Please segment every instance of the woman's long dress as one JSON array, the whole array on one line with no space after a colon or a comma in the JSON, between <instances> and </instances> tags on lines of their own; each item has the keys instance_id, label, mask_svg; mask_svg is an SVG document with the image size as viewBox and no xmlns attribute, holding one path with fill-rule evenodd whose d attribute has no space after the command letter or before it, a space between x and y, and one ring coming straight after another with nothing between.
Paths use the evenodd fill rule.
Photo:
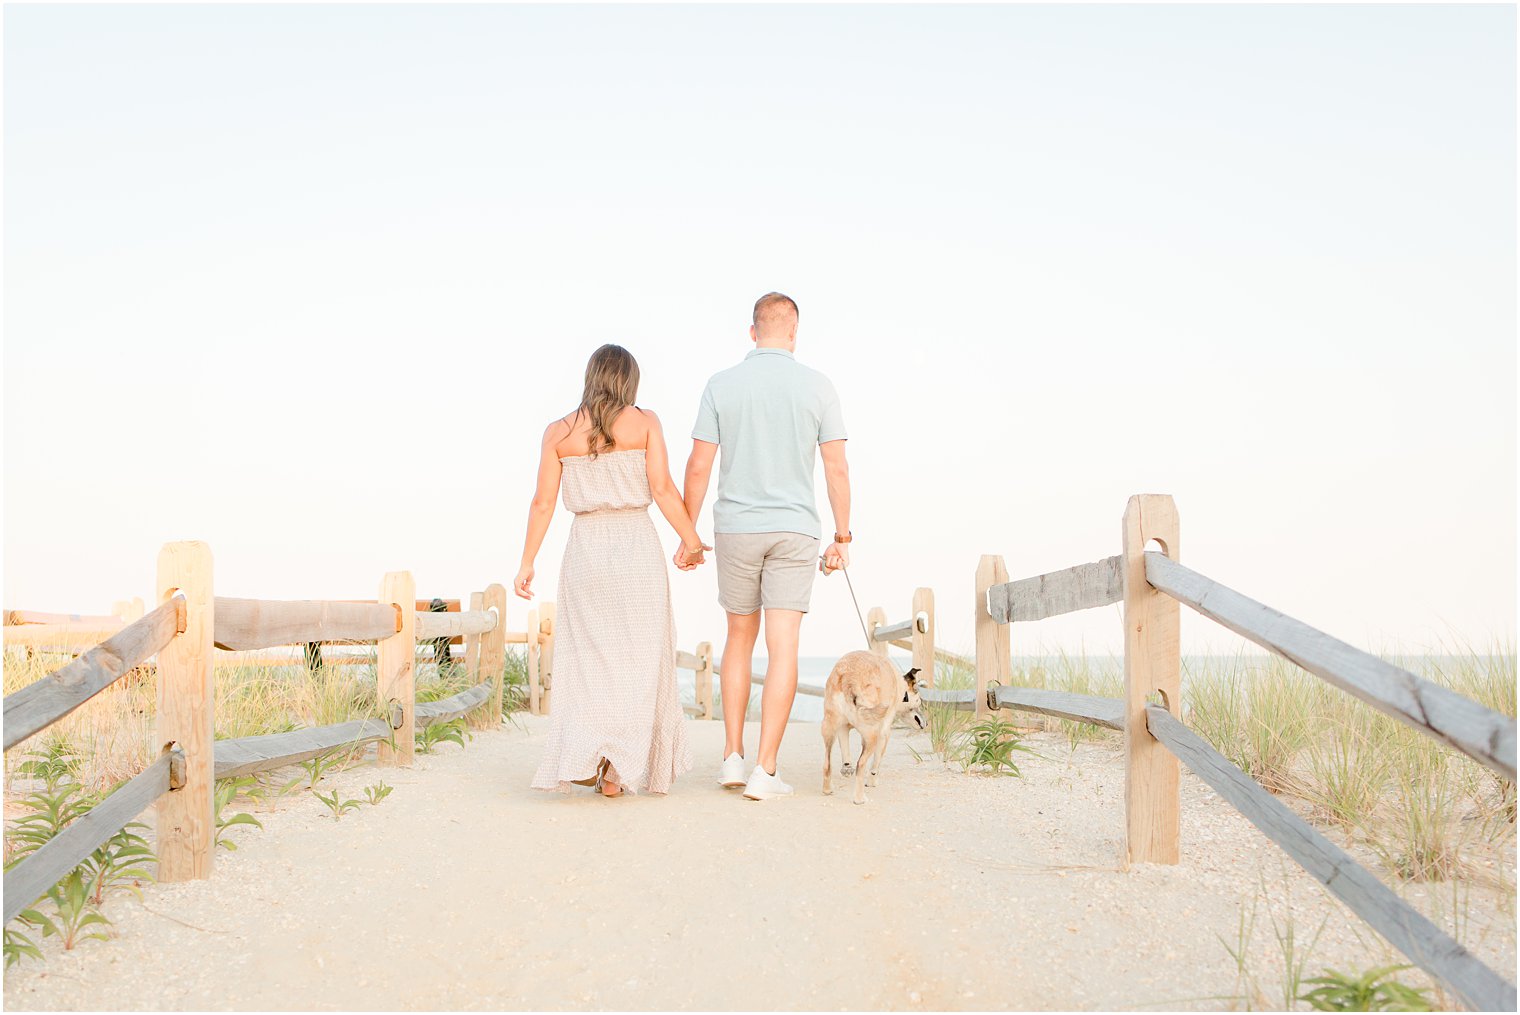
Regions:
<instances>
[{"instance_id":1,"label":"woman's long dress","mask_svg":"<svg viewBox=\"0 0 1520 1015\"><path fill-rule=\"evenodd\" d=\"M563 505L575 514L559 577L556 623L556 654L551 703L551 725L545 755L531 785L537 789L570 791L572 781L594 777L601 759L607 757L627 790L667 793L676 776L692 767L675 674L675 634L664 551L647 509L652 502L643 448L561 459Z\"/></svg>"}]
</instances>

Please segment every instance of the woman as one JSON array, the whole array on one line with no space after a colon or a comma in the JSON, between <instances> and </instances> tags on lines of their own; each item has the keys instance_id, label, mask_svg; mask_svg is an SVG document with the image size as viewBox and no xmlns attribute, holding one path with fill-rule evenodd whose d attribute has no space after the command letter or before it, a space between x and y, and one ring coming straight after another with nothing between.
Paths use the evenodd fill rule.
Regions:
<instances>
[{"instance_id":1,"label":"woman","mask_svg":"<svg viewBox=\"0 0 1520 1015\"><path fill-rule=\"evenodd\" d=\"M604 796L617 797L626 789L663 793L691 764L675 676L675 635L664 554L647 509L652 500L682 540L683 567L701 564L704 546L671 477L658 417L634 405L639 381L638 364L624 348L609 344L597 349L587 364L582 401L574 412L550 424L544 434L536 490L530 510L521 568L513 585L518 597L531 598L535 561L562 485L565 507L575 514L559 577L556 625L556 660L550 732L545 755L531 786L539 789L569 791L571 784L596 786Z\"/></svg>"}]
</instances>

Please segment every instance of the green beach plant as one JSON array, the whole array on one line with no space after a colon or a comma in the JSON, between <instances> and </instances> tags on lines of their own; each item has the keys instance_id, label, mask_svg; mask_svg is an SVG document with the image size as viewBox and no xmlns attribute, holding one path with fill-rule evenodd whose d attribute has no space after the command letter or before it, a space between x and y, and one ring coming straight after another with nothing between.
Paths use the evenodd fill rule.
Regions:
<instances>
[{"instance_id":1,"label":"green beach plant","mask_svg":"<svg viewBox=\"0 0 1520 1015\"><path fill-rule=\"evenodd\" d=\"M143 882L155 880L149 866L158 858L144 837L133 829L148 829L147 825L140 822L130 822L94 851L80 866L85 873L92 903L97 906L103 903L106 891L121 888L141 897L140 887Z\"/></svg>"},{"instance_id":2,"label":"green beach plant","mask_svg":"<svg viewBox=\"0 0 1520 1015\"><path fill-rule=\"evenodd\" d=\"M41 750L28 752L25 760L18 767L18 774L41 781L48 791L53 791L65 780L77 781L81 762L80 752L67 736L55 733L46 738Z\"/></svg>"},{"instance_id":3,"label":"green beach plant","mask_svg":"<svg viewBox=\"0 0 1520 1015\"><path fill-rule=\"evenodd\" d=\"M24 958L43 959L43 955L33 939L19 929L8 926L3 930L3 943L4 965L6 970ZM35 909L29 909L21 912L15 920L19 923L30 926L42 926L47 918Z\"/></svg>"},{"instance_id":4,"label":"green beach plant","mask_svg":"<svg viewBox=\"0 0 1520 1015\"><path fill-rule=\"evenodd\" d=\"M225 811L241 793L246 791L251 796L263 789L255 776L241 776L219 780L215 783L214 802L216 827L215 844L231 851L237 850L237 844L229 837L230 829L242 825L249 825L262 829L262 823L250 813L240 812L228 816Z\"/></svg>"},{"instance_id":5,"label":"green beach plant","mask_svg":"<svg viewBox=\"0 0 1520 1015\"><path fill-rule=\"evenodd\" d=\"M965 772L980 769L992 775L1007 774L1018 778L1022 775L1013 755L1019 752L1035 754L1034 750L1023 742L1023 737L1012 723L1000 716L989 716L967 728L959 738L959 748L956 757Z\"/></svg>"},{"instance_id":6,"label":"green beach plant","mask_svg":"<svg viewBox=\"0 0 1520 1015\"><path fill-rule=\"evenodd\" d=\"M1426 991L1403 984L1394 978L1395 974L1410 967L1406 965L1393 965L1375 968L1359 975L1350 974L1331 969L1321 976L1303 981L1316 987L1297 998L1319 1011L1431 1011L1432 1005Z\"/></svg>"},{"instance_id":7,"label":"green beach plant","mask_svg":"<svg viewBox=\"0 0 1520 1015\"><path fill-rule=\"evenodd\" d=\"M346 811L358 809L362 804L361 800L341 798L338 790L334 789L329 795L313 790L313 795L326 806L336 819L340 819Z\"/></svg>"},{"instance_id":8,"label":"green beach plant","mask_svg":"<svg viewBox=\"0 0 1520 1015\"><path fill-rule=\"evenodd\" d=\"M41 924L44 937L58 935L65 950L71 950L83 940L96 939L105 940L109 935L103 930L89 928L109 927L111 922L91 903L89 884L84 869L80 867L74 869L48 891L47 896L54 904L53 916Z\"/></svg>"},{"instance_id":9,"label":"green beach plant","mask_svg":"<svg viewBox=\"0 0 1520 1015\"><path fill-rule=\"evenodd\" d=\"M441 744L450 742L458 744L462 749L465 745L467 737L473 739L462 719L455 719L447 722L437 723L418 729L416 733L416 748L420 753L431 754Z\"/></svg>"},{"instance_id":10,"label":"green beach plant","mask_svg":"<svg viewBox=\"0 0 1520 1015\"><path fill-rule=\"evenodd\" d=\"M352 746L344 745L323 752L299 764L307 773L308 788L314 790L315 784L331 772L342 771L357 753L357 749Z\"/></svg>"},{"instance_id":11,"label":"green beach plant","mask_svg":"<svg viewBox=\"0 0 1520 1015\"><path fill-rule=\"evenodd\" d=\"M71 822L88 811L95 803L77 782L63 782L45 790L40 790L26 795L19 801L25 812L6 829L5 843L8 854L6 860L8 864L27 856L51 840Z\"/></svg>"},{"instance_id":12,"label":"green beach plant","mask_svg":"<svg viewBox=\"0 0 1520 1015\"><path fill-rule=\"evenodd\" d=\"M379 803L392 793L394 788L382 781L378 783L364 788L364 793L367 800L372 806Z\"/></svg>"}]
</instances>

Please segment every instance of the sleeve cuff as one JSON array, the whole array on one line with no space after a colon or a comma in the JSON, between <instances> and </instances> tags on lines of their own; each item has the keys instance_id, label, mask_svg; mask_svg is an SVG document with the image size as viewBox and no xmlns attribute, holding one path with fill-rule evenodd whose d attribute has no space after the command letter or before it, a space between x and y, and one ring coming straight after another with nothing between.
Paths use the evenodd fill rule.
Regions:
<instances>
[{"instance_id":1,"label":"sleeve cuff","mask_svg":"<svg viewBox=\"0 0 1520 1015\"><path fill-rule=\"evenodd\" d=\"M715 435L711 435L707 433L699 431L694 431L691 435L692 439L699 440L709 443L716 444L720 443L719 438Z\"/></svg>"},{"instance_id":2,"label":"sleeve cuff","mask_svg":"<svg viewBox=\"0 0 1520 1015\"><path fill-rule=\"evenodd\" d=\"M848 438L846 434L842 432L834 435L824 434L820 434L818 441L819 444L839 440L847 440Z\"/></svg>"}]
</instances>

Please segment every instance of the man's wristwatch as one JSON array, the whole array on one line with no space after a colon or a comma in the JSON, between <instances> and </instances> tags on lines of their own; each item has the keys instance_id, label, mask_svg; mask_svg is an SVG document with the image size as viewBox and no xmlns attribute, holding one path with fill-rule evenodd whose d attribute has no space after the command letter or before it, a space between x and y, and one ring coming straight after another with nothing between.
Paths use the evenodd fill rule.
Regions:
<instances>
[{"instance_id":1,"label":"man's wristwatch","mask_svg":"<svg viewBox=\"0 0 1520 1015\"><path fill-rule=\"evenodd\" d=\"M836 532L834 536L834 542L845 544L852 542L852 533L847 533L842 536Z\"/></svg>"}]
</instances>

